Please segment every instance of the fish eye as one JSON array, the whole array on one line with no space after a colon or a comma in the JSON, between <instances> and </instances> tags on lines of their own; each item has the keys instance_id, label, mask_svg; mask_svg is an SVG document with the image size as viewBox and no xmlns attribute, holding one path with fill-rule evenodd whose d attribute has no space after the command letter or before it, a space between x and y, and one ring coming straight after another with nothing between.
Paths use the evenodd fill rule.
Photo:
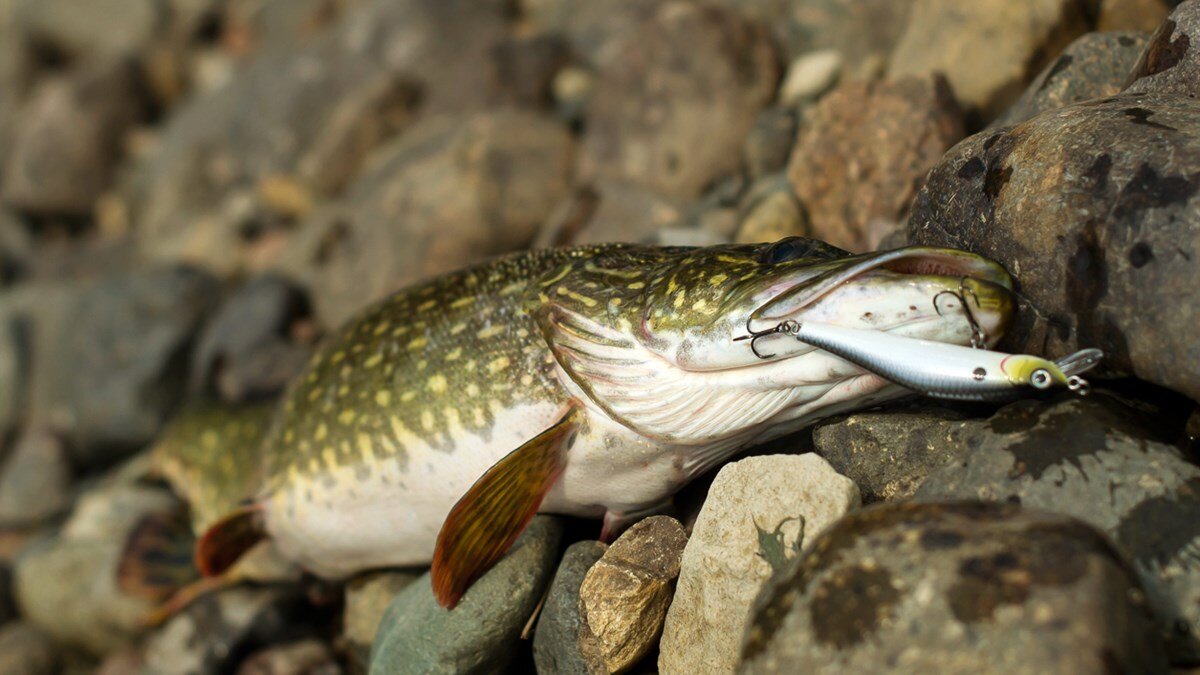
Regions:
<instances>
[{"instance_id":1,"label":"fish eye","mask_svg":"<svg viewBox=\"0 0 1200 675\"><path fill-rule=\"evenodd\" d=\"M806 239L799 237L787 237L770 245L762 254L762 262L773 265L802 258L810 255L812 247Z\"/></svg>"},{"instance_id":2,"label":"fish eye","mask_svg":"<svg viewBox=\"0 0 1200 675\"><path fill-rule=\"evenodd\" d=\"M1052 378L1049 372L1044 369L1037 369L1031 374L1030 381L1031 385L1038 389L1046 389L1052 384Z\"/></svg>"}]
</instances>

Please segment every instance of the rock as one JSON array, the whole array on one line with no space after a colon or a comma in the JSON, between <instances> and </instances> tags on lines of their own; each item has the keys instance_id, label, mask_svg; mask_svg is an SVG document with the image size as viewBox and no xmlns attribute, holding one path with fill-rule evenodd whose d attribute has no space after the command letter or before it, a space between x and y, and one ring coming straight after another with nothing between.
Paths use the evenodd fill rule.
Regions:
<instances>
[{"instance_id":1,"label":"rock","mask_svg":"<svg viewBox=\"0 0 1200 675\"><path fill-rule=\"evenodd\" d=\"M33 251L33 241L26 226L17 215L6 208L0 208L0 287L10 284L24 274L29 266Z\"/></svg>"},{"instance_id":2,"label":"rock","mask_svg":"<svg viewBox=\"0 0 1200 675\"><path fill-rule=\"evenodd\" d=\"M500 43L494 50L497 97L501 103L532 108L550 108L554 101L554 81L559 72L571 62L570 45L558 35L535 35L528 37L515 37Z\"/></svg>"},{"instance_id":3,"label":"rock","mask_svg":"<svg viewBox=\"0 0 1200 675\"><path fill-rule=\"evenodd\" d=\"M1074 0L980 0L967 4L951 0L915 0L907 28L896 47L889 69L889 78L942 73L948 80L957 99L967 110L979 112L984 120L992 119L1003 111L1042 67L1074 39L1089 30L1083 4Z\"/></svg>"},{"instance_id":4,"label":"rock","mask_svg":"<svg viewBox=\"0 0 1200 675\"><path fill-rule=\"evenodd\" d=\"M286 181L317 195L338 191L355 176L368 153L407 125L414 102L415 84L369 57L329 40L318 40L296 50L266 51L240 70L228 85L184 103L167 121L155 149L133 167L123 189L142 253L150 259L195 262L221 272L268 266L279 252L267 235L294 224L294 214L278 211L269 199L271 190L259 190L262 181Z\"/></svg>"},{"instance_id":5,"label":"rock","mask_svg":"<svg viewBox=\"0 0 1200 675\"><path fill-rule=\"evenodd\" d=\"M827 91L837 82L842 66L842 56L837 50L828 49L804 54L791 62L779 90L778 96L780 103L786 106L795 106L807 100L816 98Z\"/></svg>"},{"instance_id":6,"label":"rock","mask_svg":"<svg viewBox=\"0 0 1200 675\"><path fill-rule=\"evenodd\" d=\"M241 656L264 646L286 640L311 628L313 622L323 616L305 603L303 593L296 587L254 588L233 587L205 594L167 622L147 640L146 658L147 670L158 675L189 675L193 673L230 672Z\"/></svg>"},{"instance_id":7,"label":"rock","mask_svg":"<svg viewBox=\"0 0 1200 675\"><path fill-rule=\"evenodd\" d=\"M0 438L7 438L16 428L22 417L26 402L29 376L28 318L10 293L7 298L0 298Z\"/></svg>"},{"instance_id":8,"label":"rock","mask_svg":"<svg viewBox=\"0 0 1200 675\"><path fill-rule=\"evenodd\" d=\"M1081 347L1098 347L1106 352L1105 366L1200 398L1200 344L1191 337L1200 320L1200 279L1193 261L1200 258L1200 113L1200 102L1180 97L1125 93L1105 100L1081 103L1044 113L1016 127L981 133L959 144L934 168L914 204L908 234L913 244L949 246L966 249L997 260L1021 280L1022 298L1031 306L1019 313L1002 346L1005 351L1043 354L1054 359Z\"/></svg>"},{"instance_id":9,"label":"rock","mask_svg":"<svg viewBox=\"0 0 1200 675\"><path fill-rule=\"evenodd\" d=\"M501 671L514 655L521 633L552 576L561 534L561 522L549 516L537 516L503 559L476 581L453 611L448 612L439 606L433 596L429 574L424 575L395 598L382 619L372 650L370 673L480 673Z\"/></svg>"},{"instance_id":10,"label":"rock","mask_svg":"<svg viewBox=\"0 0 1200 675\"><path fill-rule=\"evenodd\" d=\"M50 638L26 622L8 623L0 628L0 675L55 675L60 672L59 649Z\"/></svg>"},{"instance_id":11,"label":"rock","mask_svg":"<svg viewBox=\"0 0 1200 675\"><path fill-rule=\"evenodd\" d=\"M35 526L62 512L70 503L71 468L63 443L52 434L36 429L27 429L15 446L0 465L0 526L20 528Z\"/></svg>"},{"instance_id":12,"label":"rock","mask_svg":"<svg viewBox=\"0 0 1200 675\"><path fill-rule=\"evenodd\" d=\"M13 145L6 159L1 193L5 202L20 210L38 215L89 216L97 199L110 185L113 179L123 136L143 115L143 103L132 67L123 62L93 64L62 76L47 78L37 86L24 106L14 132Z\"/></svg>"},{"instance_id":13,"label":"rock","mask_svg":"<svg viewBox=\"0 0 1200 675\"><path fill-rule=\"evenodd\" d=\"M1100 0L1096 22L1096 31L1114 31L1127 30L1154 31L1167 16L1172 5L1177 4L1178 0Z\"/></svg>"},{"instance_id":14,"label":"rock","mask_svg":"<svg viewBox=\"0 0 1200 675\"><path fill-rule=\"evenodd\" d=\"M774 570L784 567L806 543L860 504L859 492L854 483L833 471L827 462L812 454L749 457L721 468L696 521L682 561L682 569L675 598L669 610L660 646L659 668L662 673L731 673L738 663L742 637L755 595Z\"/></svg>"},{"instance_id":15,"label":"rock","mask_svg":"<svg viewBox=\"0 0 1200 675\"><path fill-rule=\"evenodd\" d=\"M544 33L565 35L574 51L594 67L602 68L621 55L622 39L654 15L665 0L609 0L603 3L579 2L572 0L518 0L522 13L530 22Z\"/></svg>"},{"instance_id":16,"label":"rock","mask_svg":"<svg viewBox=\"0 0 1200 675\"><path fill-rule=\"evenodd\" d=\"M539 248L575 244L611 242L647 243L663 230L680 225L684 218L683 203L664 198L645 187L627 182L604 181L593 185L579 187L556 207L539 232L533 246Z\"/></svg>"},{"instance_id":17,"label":"rock","mask_svg":"<svg viewBox=\"0 0 1200 675\"><path fill-rule=\"evenodd\" d=\"M1184 0L1157 29L1130 76L1131 83L1125 91L1132 93L1151 93L1169 94L1196 99L1200 94L1200 54L1200 3L1196 0Z\"/></svg>"},{"instance_id":18,"label":"rock","mask_svg":"<svg viewBox=\"0 0 1200 675\"><path fill-rule=\"evenodd\" d=\"M595 640L597 649L608 672L617 673L624 672L634 665L657 644L678 575L687 535L680 523L669 516L654 516L640 521L620 536L588 570L579 590L580 618L584 640Z\"/></svg>"},{"instance_id":19,"label":"rock","mask_svg":"<svg viewBox=\"0 0 1200 675\"><path fill-rule=\"evenodd\" d=\"M831 420L819 424L813 431L815 451L839 473L848 477L859 487L864 504L882 501L901 501L911 498L928 475L939 468L961 460L969 452L964 440L975 426L974 422L961 420L961 416L947 410L910 413L858 413L841 420Z\"/></svg>"},{"instance_id":20,"label":"rock","mask_svg":"<svg viewBox=\"0 0 1200 675\"><path fill-rule=\"evenodd\" d=\"M914 0L806 0L799 2L788 0L719 0L722 5L734 7L747 16L770 28L790 61L812 52L833 49L838 51L846 66L847 73L856 78L871 79L884 65L908 22Z\"/></svg>"},{"instance_id":21,"label":"rock","mask_svg":"<svg viewBox=\"0 0 1200 675\"><path fill-rule=\"evenodd\" d=\"M36 312L32 342L34 353L31 414L34 423L64 436L75 467L92 467L108 464L149 441L181 397L186 371L186 360L196 328L215 300L218 286L211 277L190 269L155 269L124 273L69 288L65 298L53 299Z\"/></svg>"},{"instance_id":22,"label":"rock","mask_svg":"<svg viewBox=\"0 0 1200 675\"><path fill-rule=\"evenodd\" d=\"M1056 514L1022 510L1016 505L973 502L880 504L845 517L814 541L809 551L770 580L756 601L744 644L739 673L872 672L882 668L919 672L1167 672L1164 654L1148 607L1132 570L1101 534L1082 522Z\"/></svg>"},{"instance_id":23,"label":"rock","mask_svg":"<svg viewBox=\"0 0 1200 675\"><path fill-rule=\"evenodd\" d=\"M59 534L25 546L14 567L14 587L22 615L57 641L81 648L93 654L101 655L126 647L146 628L145 621L154 606L150 601L124 594L117 586L117 567L126 539L136 524L149 514L168 514L178 508L178 502L166 491L160 488L117 482L110 483L84 495Z\"/></svg>"},{"instance_id":24,"label":"rock","mask_svg":"<svg viewBox=\"0 0 1200 675\"><path fill-rule=\"evenodd\" d=\"M579 173L585 180L624 179L645 185L672 199L696 198L711 182L738 169L738 152L760 109L772 98L779 73L771 43L764 31L731 12L710 6L673 1L662 6L652 19L624 39L618 54L600 73L589 108Z\"/></svg>"},{"instance_id":25,"label":"rock","mask_svg":"<svg viewBox=\"0 0 1200 675\"><path fill-rule=\"evenodd\" d=\"M967 449L960 459L930 473L916 494L924 498L980 498L997 501L1011 500L1031 508L1048 509L1079 518L1106 533L1133 562L1164 625L1165 635L1175 660L1187 662L1200 657L1200 568L1194 555L1200 543L1200 468L1183 459L1172 442L1175 435L1160 417L1141 422L1141 415L1100 392L1085 399L1071 399L1048 405L1029 400L1007 406L989 420L948 425L961 427L956 435L934 441L941 447L951 443Z\"/></svg>"},{"instance_id":26,"label":"rock","mask_svg":"<svg viewBox=\"0 0 1200 675\"><path fill-rule=\"evenodd\" d=\"M200 333L191 364L190 387L193 391L216 389L226 401L244 401L279 394L309 360L315 335L295 336L299 324L311 324L311 307L305 292L285 279L270 274L250 280L226 299L214 313Z\"/></svg>"},{"instance_id":27,"label":"rock","mask_svg":"<svg viewBox=\"0 0 1200 675\"><path fill-rule=\"evenodd\" d=\"M1031 82L1022 95L1007 111L992 123L992 128L1014 125L1027 120L1043 112L1083 101L1111 96L1118 93L1125 85L1129 75L1148 41L1147 35L1131 32L1093 32L1084 35L1073 42Z\"/></svg>"},{"instance_id":28,"label":"rock","mask_svg":"<svg viewBox=\"0 0 1200 675\"><path fill-rule=\"evenodd\" d=\"M805 212L796 198L786 175L781 173L761 178L752 186L742 201L738 227L734 237L735 243L750 243L773 242L788 236L810 236L811 229Z\"/></svg>"},{"instance_id":29,"label":"rock","mask_svg":"<svg viewBox=\"0 0 1200 675\"><path fill-rule=\"evenodd\" d=\"M5 560L5 564L0 564L0 626L20 618L16 605L11 568L7 565Z\"/></svg>"},{"instance_id":30,"label":"rock","mask_svg":"<svg viewBox=\"0 0 1200 675\"><path fill-rule=\"evenodd\" d=\"M157 0L14 0L16 24L25 35L27 40L48 52L69 60L87 61L97 58L133 56L150 44L165 18L166 4Z\"/></svg>"},{"instance_id":31,"label":"rock","mask_svg":"<svg viewBox=\"0 0 1200 675\"><path fill-rule=\"evenodd\" d=\"M365 673L369 664L369 654L381 620L389 605L396 596L421 576L413 571L380 571L366 573L355 578L346 585L342 635L350 648L350 654Z\"/></svg>"},{"instance_id":32,"label":"rock","mask_svg":"<svg viewBox=\"0 0 1200 675\"><path fill-rule=\"evenodd\" d=\"M219 17L222 24L225 39L242 50L281 50L295 48L304 42L317 39L348 12L364 4L364 0L226 0L221 8Z\"/></svg>"},{"instance_id":33,"label":"rock","mask_svg":"<svg viewBox=\"0 0 1200 675\"><path fill-rule=\"evenodd\" d=\"M247 658L237 670L237 675L339 675L343 672L329 646L319 640L309 639L290 644L266 649Z\"/></svg>"},{"instance_id":34,"label":"rock","mask_svg":"<svg viewBox=\"0 0 1200 675\"><path fill-rule=\"evenodd\" d=\"M567 130L553 119L528 112L507 110L464 117L437 117L427 119L374 157L371 168L354 183L344 200L305 222L287 255L286 269L309 284L318 317L325 326L337 326L360 308L405 285L526 246L555 204L568 193L574 144Z\"/></svg>"},{"instance_id":35,"label":"rock","mask_svg":"<svg viewBox=\"0 0 1200 675\"><path fill-rule=\"evenodd\" d=\"M928 170L935 165L944 152L963 135L962 119L944 80L936 76L875 83L847 82L823 98L805 118L789 165L789 175L796 193L808 213L814 236L852 252L872 251L889 232L897 229Z\"/></svg>"},{"instance_id":36,"label":"rock","mask_svg":"<svg viewBox=\"0 0 1200 675\"><path fill-rule=\"evenodd\" d=\"M786 168L796 137L798 125L797 114L791 109L779 107L770 107L760 112L743 145L743 160L748 175L753 179L778 172Z\"/></svg>"},{"instance_id":37,"label":"rock","mask_svg":"<svg viewBox=\"0 0 1200 675\"><path fill-rule=\"evenodd\" d=\"M539 617L533 642L533 655L538 673L554 673L562 675L590 675L589 665L595 667L599 664L589 664L581 651L581 625L580 588L588 571L603 555L608 546L600 542L584 540L573 544L567 548L555 574Z\"/></svg>"}]
</instances>

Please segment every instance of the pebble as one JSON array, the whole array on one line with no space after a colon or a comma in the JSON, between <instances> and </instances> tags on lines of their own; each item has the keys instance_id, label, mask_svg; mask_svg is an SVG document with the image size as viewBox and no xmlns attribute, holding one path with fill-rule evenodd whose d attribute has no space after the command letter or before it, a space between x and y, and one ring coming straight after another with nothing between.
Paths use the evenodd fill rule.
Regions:
<instances>
[{"instance_id":1,"label":"pebble","mask_svg":"<svg viewBox=\"0 0 1200 675\"><path fill-rule=\"evenodd\" d=\"M588 571L603 555L607 547L603 542L585 540L573 544L567 548L555 574L539 617L533 642L533 657L538 672L565 675L590 675L598 664L588 663L580 642L587 637L581 634L580 588Z\"/></svg>"}]
</instances>

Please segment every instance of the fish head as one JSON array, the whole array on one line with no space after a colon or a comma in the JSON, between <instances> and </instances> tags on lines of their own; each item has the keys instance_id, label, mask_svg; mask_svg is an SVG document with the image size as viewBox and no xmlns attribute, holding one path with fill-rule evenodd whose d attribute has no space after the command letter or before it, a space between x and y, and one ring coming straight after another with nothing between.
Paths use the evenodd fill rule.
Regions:
<instances>
[{"instance_id":1,"label":"fish head","mask_svg":"<svg viewBox=\"0 0 1200 675\"><path fill-rule=\"evenodd\" d=\"M1014 310L1012 277L998 264L975 254L947 248L917 247L855 255L813 239L792 237L770 244L660 249L618 249L577 264L572 271L554 275L552 287L543 287L540 326L560 365L578 391L619 421L657 439L685 443L705 443L783 418L797 419L871 402L869 395L887 384L856 366L774 330L783 323L809 321L876 330L955 345L970 344L978 326L987 347L996 344L1009 324ZM723 420L719 425L705 424L702 418L715 416ZM962 307L969 303L971 321Z\"/></svg>"}]
</instances>

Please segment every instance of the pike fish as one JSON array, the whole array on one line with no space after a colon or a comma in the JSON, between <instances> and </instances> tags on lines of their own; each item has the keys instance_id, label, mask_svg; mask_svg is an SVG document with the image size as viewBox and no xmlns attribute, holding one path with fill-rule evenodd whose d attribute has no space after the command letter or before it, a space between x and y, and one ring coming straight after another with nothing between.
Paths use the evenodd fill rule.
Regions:
<instances>
[{"instance_id":1,"label":"pike fish","mask_svg":"<svg viewBox=\"0 0 1200 675\"><path fill-rule=\"evenodd\" d=\"M748 317L770 324L791 320L855 327L950 344L969 344L973 328L959 314L938 312L930 299L971 279L979 302L974 317L992 342L1001 336L1013 313L1012 279L999 264L967 252L922 246L857 256L812 239L790 238L771 244L687 248L611 244L522 252L409 287L366 310L326 341L286 395L263 445L263 484L254 501L216 522L198 542L195 558L205 574L219 574L255 543L268 536L283 555L322 577L341 578L368 568L432 563L434 592L443 606L454 607L472 582L502 556L537 511L603 519L608 532L665 503L684 484L743 449L798 430L819 418L903 395L906 390L820 349L782 356L783 335L764 338L782 348L780 357L763 361L737 339L747 331Z\"/></svg>"}]
</instances>

